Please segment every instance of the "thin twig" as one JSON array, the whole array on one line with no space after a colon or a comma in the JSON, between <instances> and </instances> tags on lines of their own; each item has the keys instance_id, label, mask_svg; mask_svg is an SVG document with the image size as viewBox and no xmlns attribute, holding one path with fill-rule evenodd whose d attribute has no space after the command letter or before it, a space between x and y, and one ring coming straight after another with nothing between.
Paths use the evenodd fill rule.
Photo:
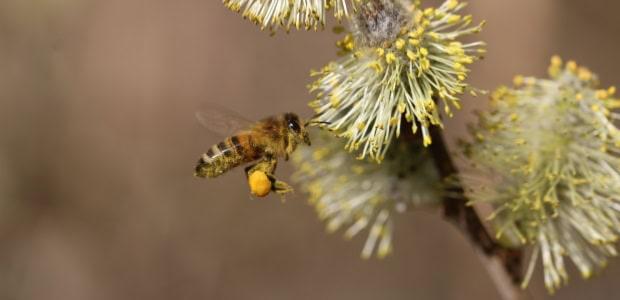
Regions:
<instances>
[{"instance_id":1,"label":"thin twig","mask_svg":"<svg viewBox=\"0 0 620 300\"><path fill-rule=\"evenodd\" d=\"M467 199L463 188L457 178L458 171L450 155L441 130L438 126L431 126L430 133L432 140L430 151L440 176L445 179L449 178L456 182L450 187L443 199L444 217L467 235L480 254L485 265L503 298L508 299L518 299L522 293L519 287L522 277L522 265L523 251L519 249L511 249L505 248L498 244L487 231L481 219L473 207L466 205Z\"/></svg>"}]
</instances>

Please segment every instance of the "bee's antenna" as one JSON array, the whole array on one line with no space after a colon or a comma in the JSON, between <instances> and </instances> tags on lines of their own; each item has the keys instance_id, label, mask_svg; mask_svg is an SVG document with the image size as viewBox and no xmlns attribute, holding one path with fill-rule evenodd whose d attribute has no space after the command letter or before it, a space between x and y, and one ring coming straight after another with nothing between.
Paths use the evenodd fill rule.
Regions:
<instances>
[{"instance_id":1,"label":"bee's antenna","mask_svg":"<svg viewBox=\"0 0 620 300\"><path fill-rule=\"evenodd\" d=\"M313 125L327 125L331 124L331 122L323 121L319 121L311 120L307 122L306 123L304 126Z\"/></svg>"}]
</instances>

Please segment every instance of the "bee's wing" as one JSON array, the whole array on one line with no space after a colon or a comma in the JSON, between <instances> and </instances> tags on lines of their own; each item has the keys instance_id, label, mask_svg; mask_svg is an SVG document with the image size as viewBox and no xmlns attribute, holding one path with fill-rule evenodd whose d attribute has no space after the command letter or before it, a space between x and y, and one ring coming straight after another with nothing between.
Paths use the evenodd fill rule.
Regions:
<instances>
[{"instance_id":1,"label":"bee's wing","mask_svg":"<svg viewBox=\"0 0 620 300\"><path fill-rule=\"evenodd\" d=\"M206 128L211 132L223 137L232 135L243 129L247 129L254 123L234 111L216 104L210 104L205 108L196 112L195 115L200 124Z\"/></svg>"}]
</instances>

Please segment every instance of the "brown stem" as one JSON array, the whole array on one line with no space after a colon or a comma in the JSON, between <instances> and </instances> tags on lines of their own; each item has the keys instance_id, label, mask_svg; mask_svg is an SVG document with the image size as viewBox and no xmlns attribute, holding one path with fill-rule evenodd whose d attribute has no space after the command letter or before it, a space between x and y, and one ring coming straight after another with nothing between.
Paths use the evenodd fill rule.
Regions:
<instances>
[{"instance_id":1,"label":"brown stem","mask_svg":"<svg viewBox=\"0 0 620 300\"><path fill-rule=\"evenodd\" d=\"M519 249L510 249L500 246L487 231L481 219L473 207L466 205L467 199L464 190L457 177L458 171L451 158L441 130L438 126L431 126L430 133L432 140L430 151L440 176L445 179L449 178L455 182L443 198L444 217L467 235L473 244L484 256L483 260L504 299L515 299L519 297L519 285L522 279L522 263L523 251Z\"/></svg>"}]
</instances>

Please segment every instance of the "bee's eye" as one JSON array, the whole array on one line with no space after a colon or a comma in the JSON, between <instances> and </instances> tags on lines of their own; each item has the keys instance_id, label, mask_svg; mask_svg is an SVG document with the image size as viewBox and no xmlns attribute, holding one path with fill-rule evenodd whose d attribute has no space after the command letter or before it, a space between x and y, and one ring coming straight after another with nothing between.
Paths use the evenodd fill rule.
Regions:
<instances>
[{"instance_id":1,"label":"bee's eye","mask_svg":"<svg viewBox=\"0 0 620 300\"><path fill-rule=\"evenodd\" d=\"M293 120L288 123L289 130L290 128L293 131L298 133L300 131L300 127L298 123L295 121Z\"/></svg>"}]
</instances>

